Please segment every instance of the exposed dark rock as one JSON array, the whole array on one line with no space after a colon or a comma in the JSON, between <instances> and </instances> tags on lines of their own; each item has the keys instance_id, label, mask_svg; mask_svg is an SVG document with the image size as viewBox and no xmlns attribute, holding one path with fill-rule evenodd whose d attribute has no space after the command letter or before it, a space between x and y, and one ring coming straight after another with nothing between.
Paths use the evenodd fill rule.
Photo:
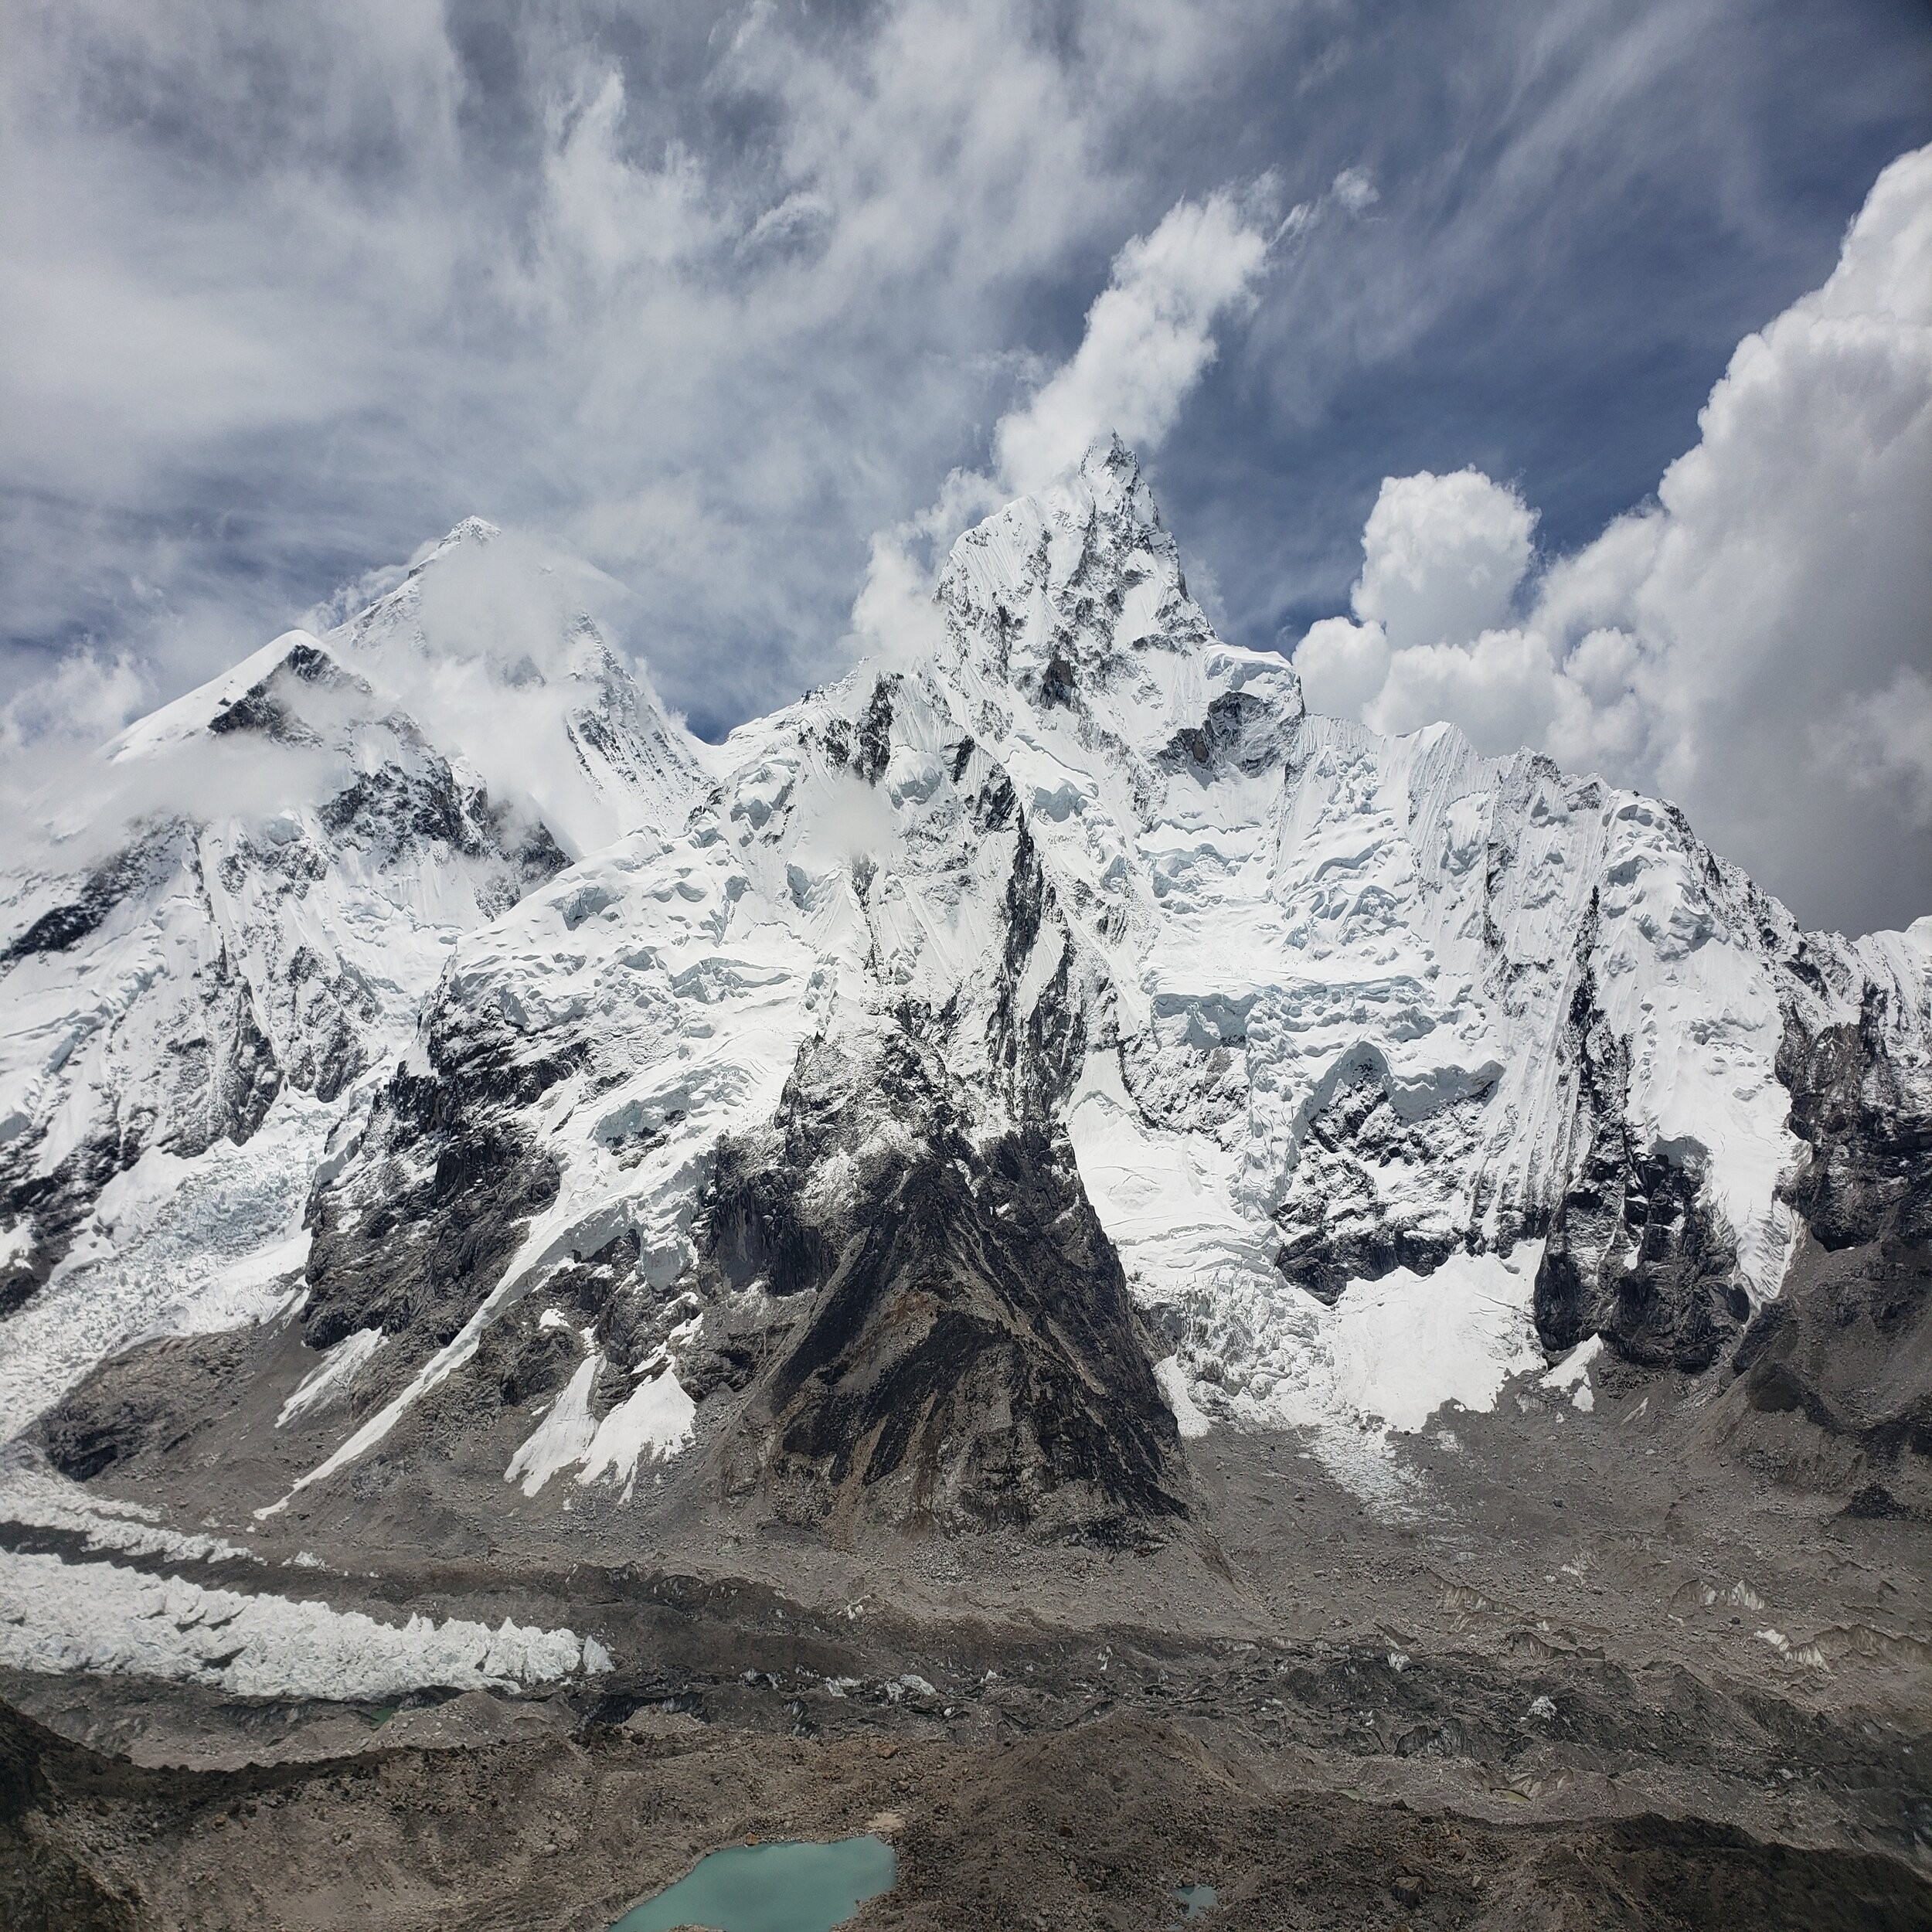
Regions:
<instances>
[{"instance_id":1,"label":"exposed dark rock","mask_svg":"<svg viewBox=\"0 0 1932 1932\"><path fill-rule=\"evenodd\" d=\"M39 1421L36 1433L53 1467L76 1481L86 1481L119 1464L167 1456L199 1433L218 1432L231 1401L233 1378L248 1359L249 1342L244 1335L230 1335L167 1338L140 1344L102 1363Z\"/></svg>"},{"instance_id":2,"label":"exposed dark rock","mask_svg":"<svg viewBox=\"0 0 1932 1932\"><path fill-rule=\"evenodd\" d=\"M866 709L857 725L855 747L852 754L852 769L869 784L876 784L890 757L893 702L902 681L896 674L888 674L878 678Z\"/></svg>"},{"instance_id":3,"label":"exposed dark rock","mask_svg":"<svg viewBox=\"0 0 1932 1932\"><path fill-rule=\"evenodd\" d=\"M1040 702L1045 707L1071 707L1079 688L1075 666L1067 656L1056 651L1043 668L1039 676L1038 692Z\"/></svg>"},{"instance_id":4,"label":"exposed dark rock","mask_svg":"<svg viewBox=\"0 0 1932 1932\"><path fill-rule=\"evenodd\" d=\"M0 1223L10 1227L29 1223L29 1248L0 1269L0 1319L15 1311L37 1293L68 1248L103 1185L134 1158L118 1135L92 1138L75 1148L48 1174L32 1174L31 1157L40 1137L22 1134L5 1151L12 1158L0 1165Z\"/></svg>"},{"instance_id":5,"label":"exposed dark rock","mask_svg":"<svg viewBox=\"0 0 1932 1932\"><path fill-rule=\"evenodd\" d=\"M1253 775L1281 760L1284 748L1275 713L1264 700L1247 692L1228 691L1210 702L1201 726L1179 731L1162 753L1158 762L1167 769L1207 777L1216 767L1231 764Z\"/></svg>"},{"instance_id":6,"label":"exposed dark rock","mask_svg":"<svg viewBox=\"0 0 1932 1932\"><path fill-rule=\"evenodd\" d=\"M1374 1282L1401 1267L1426 1277L1461 1246L1457 1238L1423 1234L1403 1227L1364 1226L1334 1236L1324 1230L1302 1234L1277 1251L1274 1264L1284 1277L1325 1303L1332 1306L1353 1281Z\"/></svg>"},{"instance_id":7,"label":"exposed dark rock","mask_svg":"<svg viewBox=\"0 0 1932 1932\"><path fill-rule=\"evenodd\" d=\"M554 1394L565 1385L583 1357L580 1335L573 1326L540 1326L538 1308L526 1303L486 1330L479 1346L477 1360L480 1376L495 1383L501 1403L505 1407L519 1407Z\"/></svg>"},{"instance_id":8,"label":"exposed dark rock","mask_svg":"<svg viewBox=\"0 0 1932 1932\"><path fill-rule=\"evenodd\" d=\"M1045 1120L1077 1083L1087 1046L1085 1004L1074 997L1070 978L1073 957L1070 939L1059 916L1053 886L1046 877L1026 821L1022 815L1004 903L1005 940L998 970L988 1042L993 1061L1010 1082L1011 1104L1022 1120ZM1035 948L1042 944L1058 947L1053 971L1022 1017L1019 1008L1020 988L1029 971Z\"/></svg>"},{"instance_id":9,"label":"exposed dark rock","mask_svg":"<svg viewBox=\"0 0 1932 1932\"><path fill-rule=\"evenodd\" d=\"M115 907L162 875L180 856L190 829L179 821L170 821L140 833L124 849L87 872L74 899L41 915L0 952L0 969L37 954L67 951L97 930Z\"/></svg>"},{"instance_id":10,"label":"exposed dark rock","mask_svg":"<svg viewBox=\"0 0 1932 1932\"><path fill-rule=\"evenodd\" d=\"M259 1128L283 1083L270 1042L260 1027L249 983L233 967L225 946L219 953L202 994L202 1031L169 1042L175 1063L174 1086L183 1097L173 1126L159 1136L160 1145L190 1159L224 1138L241 1145Z\"/></svg>"},{"instance_id":11,"label":"exposed dark rock","mask_svg":"<svg viewBox=\"0 0 1932 1932\"><path fill-rule=\"evenodd\" d=\"M313 746L321 743L316 732L291 708L291 685L299 683L322 689L349 690L369 697L372 689L365 679L348 670L328 654L310 644L297 644L270 672L210 719L208 729L218 736L241 732L259 733L279 743Z\"/></svg>"},{"instance_id":12,"label":"exposed dark rock","mask_svg":"<svg viewBox=\"0 0 1932 1932\"><path fill-rule=\"evenodd\" d=\"M58 906L40 916L0 954L0 964L6 964L36 954L66 951L98 928L117 899L109 878L75 902Z\"/></svg>"},{"instance_id":13,"label":"exposed dark rock","mask_svg":"<svg viewBox=\"0 0 1932 1932\"><path fill-rule=\"evenodd\" d=\"M1731 1453L1765 1474L1836 1495L1851 1495L1853 1514L1910 1514L1932 1507L1932 1250L1893 1240L1832 1250L1807 1240L1795 1257L1781 1296L1759 1308L1730 1364L1735 1374L1718 1406L1715 1426Z\"/></svg>"},{"instance_id":14,"label":"exposed dark rock","mask_svg":"<svg viewBox=\"0 0 1932 1932\"><path fill-rule=\"evenodd\" d=\"M988 780L975 798L972 813L973 824L982 832L998 832L1011 822L1019 810L1019 798L1009 775L1000 767Z\"/></svg>"},{"instance_id":15,"label":"exposed dark rock","mask_svg":"<svg viewBox=\"0 0 1932 1932\"><path fill-rule=\"evenodd\" d=\"M1275 1216L1285 1235L1274 1264L1284 1277L1332 1305L1354 1281L1374 1281L1401 1267L1426 1277L1465 1243L1465 1235L1416 1218L1430 1213L1426 1198L1410 1201L1397 1212L1383 1198L1376 1174L1394 1164L1425 1172L1442 1138L1461 1132L1455 1117L1481 1107L1487 1087L1421 1120L1405 1120L1390 1100L1386 1065L1372 1052L1341 1071L1329 1098L1304 1129L1293 1194Z\"/></svg>"},{"instance_id":16,"label":"exposed dark rock","mask_svg":"<svg viewBox=\"0 0 1932 1932\"><path fill-rule=\"evenodd\" d=\"M795 1179L786 1168L764 1165L754 1145L727 1138L719 1145L702 1209L702 1230L713 1263L732 1287L741 1288L757 1281L773 1295L788 1296L815 1288L829 1277L837 1257L823 1231L806 1219L800 1205Z\"/></svg>"},{"instance_id":17,"label":"exposed dark rock","mask_svg":"<svg viewBox=\"0 0 1932 1932\"><path fill-rule=\"evenodd\" d=\"M1573 997L1564 1049L1576 1085L1576 1105L1561 1172L1568 1178L1553 1216L1533 1294L1538 1332L1546 1349L1562 1351L1599 1333L1627 1360L1697 1372L1709 1366L1748 1317L1750 1301L1738 1278L1736 1243L1704 1200L1705 1151L1694 1142L1648 1145L1628 1124L1629 1048L1597 1008L1594 978L1584 969ZM1590 937L1587 931L1578 955L1587 958Z\"/></svg>"},{"instance_id":18,"label":"exposed dark rock","mask_svg":"<svg viewBox=\"0 0 1932 1932\"><path fill-rule=\"evenodd\" d=\"M403 1355L425 1354L450 1341L493 1289L521 1240L524 1223L554 1201L560 1179L556 1165L519 1114L575 1066L582 1053L553 1059L529 1053L502 1020L439 1007L426 1041L429 1071L399 1067L375 1105L358 1161L312 1196L306 1217L312 1232L303 1331L311 1346L323 1349L360 1328L377 1327L413 1345Z\"/></svg>"},{"instance_id":19,"label":"exposed dark rock","mask_svg":"<svg viewBox=\"0 0 1932 1932\"><path fill-rule=\"evenodd\" d=\"M1778 1077L1791 1094L1791 1128L1810 1147L1810 1160L1786 1192L1821 1244L1832 1249L1885 1239L1932 1243L1932 1117L1913 1107L1885 1044L1886 994L1868 986L1859 1022L1808 1032L1794 1013L1790 1014L1776 1065Z\"/></svg>"},{"instance_id":20,"label":"exposed dark rock","mask_svg":"<svg viewBox=\"0 0 1932 1932\"><path fill-rule=\"evenodd\" d=\"M484 850L483 842L461 808L463 801L446 767L425 774L406 772L390 765L359 774L352 783L322 805L319 815L323 827L332 836L351 845L372 844L400 850L416 839L443 842L452 849L474 855Z\"/></svg>"},{"instance_id":21,"label":"exposed dark rock","mask_svg":"<svg viewBox=\"0 0 1932 1932\"><path fill-rule=\"evenodd\" d=\"M288 960L284 977L297 1022L294 1044L284 1071L291 1085L324 1101L333 1100L362 1072L368 1061L362 1029L376 1019L379 1009L374 995L352 968L345 966L334 971L306 944L298 945Z\"/></svg>"},{"instance_id":22,"label":"exposed dark rock","mask_svg":"<svg viewBox=\"0 0 1932 1932\"><path fill-rule=\"evenodd\" d=\"M1185 1512L1178 1485L1178 1436L1137 1329L1118 1260L1087 1202L1068 1147L1039 1125L977 1147L944 1094L944 1078L907 1035L888 1034L864 1068L848 1065L832 1047L807 1048L788 1089L767 1195L788 1188L793 1216L814 1232L791 1250L819 1299L756 1393L740 1429L739 1479L764 1481L811 1519L862 1509L955 1531L1005 1523L1125 1541ZM743 1222L736 1210L715 1233L733 1253ZM841 1189L828 1172L856 1164L856 1179ZM883 1137L869 1129L889 1117L900 1131Z\"/></svg>"}]
</instances>

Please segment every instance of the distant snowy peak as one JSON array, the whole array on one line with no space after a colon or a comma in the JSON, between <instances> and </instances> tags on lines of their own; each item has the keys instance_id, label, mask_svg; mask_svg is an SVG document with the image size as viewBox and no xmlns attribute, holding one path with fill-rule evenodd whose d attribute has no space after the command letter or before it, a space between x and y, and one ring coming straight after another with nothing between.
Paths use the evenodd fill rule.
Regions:
<instances>
[{"instance_id":1,"label":"distant snowy peak","mask_svg":"<svg viewBox=\"0 0 1932 1932\"><path fill-rule=\"evenodd\" d=\"M80 772L44 838L17 852L0 883L0 970L14 1023L0 1039L0 1309L35 1298L70 1254L90 1252L90 1218L106 1189L148 1157L194 1160L277 1127L277 1160L298 1168L255 1176L273 1202L296 1191L362 1077L404 1047L458 934L488 923L577 855L638 825L679 826L705 782L700 752L609 644L595 614L616 590L586 567L551 562L476 520L458 526L396 589L325 638L294 631L127 730ZM134 1283L125 1318L153 1311ZM124 1326L118 1316L97 1328L111 1341ZM57 1321L56 1294L35 1319Z\"/></svg>"},{"instance_id":2,"label":"distant snowy peak","mask_svg":"<svg viewBox=\"0 0 1932 1932\"><path fill-rule=\"evenodd\" d=\"M577 858L639 826L675 825L706 777L705 751L663 709L641 670L626 663L609 641L607 627L628 600L623 587L584 563L547 553L475 518L460 524L395 588L328 636L345 661L393 691L436 742L466 759L498 799L515 801L543 822L566 851Z\"/></svg>"},{"instance_id":3,"label":"distant snowy peak","mask_svg":"<svg viewBox=\"0 0 1932 1932\"><path fill-rule=\"evenodd\" d=\"M666 713L642 671L626 662L607 638L606 624L626 599L623 588L585 564L552 556L474 517L460 523L389 591L323 638L291 631L222 675L135 723L104 750L110 767L165 760L212 735L233 744L274 743L293 754L323 751L364 767L390 756L440 757L466 785L545 832L573 858L637 827L675 825L706 779L706 749ZM243 817L265 787L243 787L230 800L220 787L199 784L190 760L182 767L176 796L160 784L129 795L146 811L218 818L231 801ZM314 774L296 754L282 760L268 788L289 792L340 777L339 762Z\"/></svg>"},{"instance_id":4,"label":"distant snowy peak","mask_svg":"<svg viewBox=\"0 0 1932 1932\"><path fill-rule=\"evenodd\" d=\"M1014 500L957 539L940 577L937 594L962 631L980 648L987 666L1051 702L1064 695L1050 665L1107 678L1126 667L1138 649L1177 651L1212 640L1211 626L1186 590L1178 553L1133 455L1116 438L1095 444L1079 466L1039 495Z\"/></svg>"},{"instance_id":5,"label":"distant snowy peak","mask_svg":"<svg viewBox=\"0 0 1932 1932\"><path fill-rule=\"evenodd\" d=\"M1224 646L1187 589L1177 549L1132 454L1116 437L1097 442L1077 468L1045 492L1010 503L957 541L940 579L937 596L947 621L948 644L940 668L952 683L987 709L983 721L1002 736L1002 687L1040 713L1077 709L1145 757L1165 751L1177 731L1213 729L1205 707L1225 692L1264 689L1270 720L1278 729L1301 714L1299 681L1283 659Z\"/></svg>"},{"instance_id":6,"label":"distant snowy peak","mask_svg":"<svg viewBox=\"0 0 1932 1932\"><path fill-rule=\"evenodd\" d=\"M466 764L445 757L404 712L323 641L294 632L124 733L79 780L66 809L81 821L0 882L0 983L11 1022L0 1036L1 1308L36 1297L70 1257L111 1252L107 1224L91 1219L118 1179L147 1162L199 1162L217 1148L241 1148L273 1124L277 1151L248 1176L276 1206L266 1231L287 1240L314 1154L365 1072L406 1041L456 933L486 923L566 862L541 821L500 808ZM28 1321L112 1344L124 1330L105 1287L83 1277L73 1288L90 1318L45 1295ZM180 1284L122 1241L138 1295L124 1314L136 1328ZM238 1224L248 1213L233 1178L227 1190Z\"/></svg>"}]
</instances>

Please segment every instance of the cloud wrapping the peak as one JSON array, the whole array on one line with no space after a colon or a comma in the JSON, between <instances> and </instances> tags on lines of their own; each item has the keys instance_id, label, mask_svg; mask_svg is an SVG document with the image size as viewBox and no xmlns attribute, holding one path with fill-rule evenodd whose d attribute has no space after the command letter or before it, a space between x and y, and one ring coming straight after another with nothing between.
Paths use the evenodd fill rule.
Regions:
<instances>
[{"instance_id":1,"label":"cloud wrapping the peak","mask_svg":"<svg viewBox=\"0 0 1932 1932\"><path fill-rule=\"evenodd\" d=\"M1368 522L1353 621L1331 618L1310 627L1294 654L1311 704L1398 732L1447 718L1490 752L1537 744L1563 762L1675 800L1716 847L1767 879L1801 884L1811 916L1853 930L1908 920L1932 904L1932 692L1922 668L1932 655L1932 148L1901 158L1876 182L1826 284L1740 343L1700 417L1701 440L1665 472L1654 505L1614 522L1596 542L1553 563L1532 587L1520 623L1507 614L1529 564L1532 516L1511 492L1475 474L1387 480Z\"/></svg>"},{"instance_id":2,"label":"cloud wrapping the peak","mask_svg":"<svg viewBox=\"0 0 1932 1932\"><path fill-rule=\"evenodd\" d=\"M930 650L938 640L940 621L932 607L934 571L943 552L964 530L1014 495L1033 494L1077 466L1097 440L1115 433L1145 455L1158 448L1175 423L1183 402L1216 355L1215 324L1249 309L1272 245L1266 221L1271 185L1264 182L1243 196L1223 189L1200 202L1179 201L1148 236L1131 237L1116 255L1108 286L1088 309L1083 338L1074 354L996 426L993 437L998 476L955 468L932 505L874 534L867 572L852 608L851 631L862 648L891 661L909 661Z\"/></svg>"},{"instance_id":3,"label":"cloud wrapping the peak","mask_svg":"<svg viewBox=\"0 0 1932 1932\"><path fill-rule=\"evenodd\" d=\"M1143 452L1158 447L1172 429L1183 400L1216 354L1213 327L1223 315L1250 308L1270 247L1266 227L1247 216L1232 193L1223 190L1200 202L1177 202L1150 235L1131 240L1116 257L1110 284L1089 309L1083 339L1074 356L1043 385L1025 407L1002 419L995 439L1001 478L1015 495L1035 492L1075 464L1096 438L1111 430Z\"/></svg>"}]
</instances>

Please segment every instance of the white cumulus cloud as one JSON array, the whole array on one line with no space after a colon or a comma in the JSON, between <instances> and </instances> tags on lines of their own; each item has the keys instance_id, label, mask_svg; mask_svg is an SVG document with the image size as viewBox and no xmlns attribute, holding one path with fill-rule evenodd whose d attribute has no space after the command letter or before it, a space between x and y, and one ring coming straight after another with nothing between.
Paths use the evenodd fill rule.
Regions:
<instances>
[{"instance_id":1,"label":"white cumulus cloud","mask_svg":"<svg viewBox=\"0 0 1932 1932\"><path fill-rule=\"evenodd\" d=\"M1223 191L1199 202L1178 202L1149 236L1131 240L1116 257L1111 283L1088 311L1083 338L1075 355L1043 385L1025 407L1002 418L995 437L999 474L1012 492L1023 494L1039 488L1077 462L1096 437L1111 430L1142 451L1157 447L1171 430L1182 401L1216 354L1213 328L1223 315L1252 307L1254 285L1267 261L1270 238Z\"/></svg>"},{"instance_id":2,"label":"white cumulus cloud","mask_svg":"<svg viewBox=\"0 0 1932 1932\"><path fill-rule=\"evenodd\" d=\"M1428 473L1384 481L1363 533L1364 567L1352 599L1358 617L1380 623L1394 649L1471 636L1506 621L1512 595L1530 566L1536 516L1516 495L1472 468L1440 478Z\"/></svg>"},{"instance_id":3,"label":"white cumulus cloud","mask_svg":"<svg viewBox=\"0 0 1932 1932\"><path fill-rule=\"evenodd\" d=\"M998 477L955 468L933 505L874 535L868 570L852 610L852 634L872 651L896 657L917 655L934 642L937 620L930 606L936 556L963 529L1011 496L1038 490L1078 463L1095 440L1112 431L1146 454L1158 448L1175 423L1182 403L1217 353L1213 329L1220 318L1249 311L1274 238L1267 221L1269 183L1243 196L1223 189L1201 201L1179 201L1148 235L1131 238L1115 257L1108 285L1089 309L1082 340L1073 355L1042 382L1026 403L1002 417L992 437Z\"/></svg>"},{"instance_id":4,"label":"white cumulus cloud","mask_svg":"<svg viewBox=\"0 0 1932 1932\"><path fill-rule=\"evenodd\" d=\"M1677 800L1715 846L1757 872L1774 874L1826 920L1854 930L1932 905L1932 148L1903 157L1879 178L1828 281L1740 344L1700 416L1700 441L1665 471L1655 504L1619 519L1591 545L1532 577L1534 514L1509 490L1473 471L1387 480L1369 520L1351 620L1327 619L1309 629L1294 654L1312 705L1393 731L1447 718L1490 752L1538 744L1564 762Z\"/></svg>"}]
</instances>

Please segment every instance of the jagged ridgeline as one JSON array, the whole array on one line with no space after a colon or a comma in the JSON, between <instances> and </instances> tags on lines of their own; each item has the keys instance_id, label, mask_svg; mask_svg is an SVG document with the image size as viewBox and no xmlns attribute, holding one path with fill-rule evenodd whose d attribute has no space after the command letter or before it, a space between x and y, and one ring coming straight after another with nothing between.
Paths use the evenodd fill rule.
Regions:
<instances>
[{"instance_id":1,"label":"jagged ridgeline","mask_svg":"<svg viewBox=\"0 0 1932 1932\"><path fill-rule=\"evenodd\" d=\"M842 1537L866 1522L964 1534L995 1526L1138 1546L1186 1523L1182 1434L1219 1422L1308 1429L1322 1451L1470 1406L1592 1337L1634 1364L1696 1374L1743 1367L1767 1402L1830 1406L1835 1332L1920 1336L1932 1168L1932 923L1855 941L1804 933L1666 806L1522 755L1486 760L1447 726L1393 740L1308 713L1287 662L1216 638L1130 454L1103 443L1066 478L964 536L941 576L937 651L852 675L710 747L692 741L605 641L594 573L532 563L488 526L464 526L389 596L328 638L290 637L126 733L97 768L124 838L56 841L6 886L0 1148L4 1413L74 1475L151 1467L248 1435L233 1478L253 1509L353 1515L415 1488L457 1522L494 1512L745 1508ZM1858 1423L1872 1458L1914 1454L1925 1390L1905 1375Z\"/></svg>"}]
</instances>

